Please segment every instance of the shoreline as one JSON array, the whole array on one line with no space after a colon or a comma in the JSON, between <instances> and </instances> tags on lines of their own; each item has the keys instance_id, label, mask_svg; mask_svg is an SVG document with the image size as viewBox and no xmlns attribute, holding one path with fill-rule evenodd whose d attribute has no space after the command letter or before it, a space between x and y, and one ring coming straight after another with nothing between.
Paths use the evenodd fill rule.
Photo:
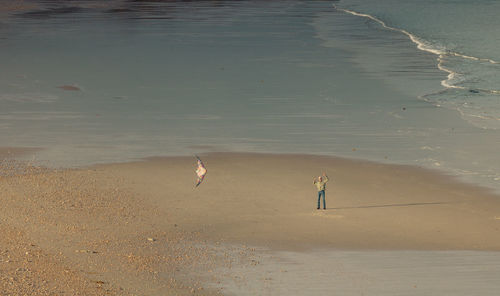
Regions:
<instances>
[{"instance_id":1,"label":"shoreline","mask_svg":"<svg viewBox=\"0 0 500 296\"><path fill-rule=\"evenodd\" d=\"M141 156L132 157L108 161L97 161L75 165L71 164L51 164L51 161L46 159L37 159L37 153L43 153L50 149L44 147L0 146L0 161L4 160L13 161L11 160L26 161L32 158L31 165L48 169L63 170L73 170L86 169L94 167L120 164L137 163L158 159L175 158L188 158L197 154L201 155L212 154L243 155L282 156L301 157L301 156L322 157L350 161L354 163L359 162L363 162L388 166L398 166L412 168L419 170L427 171L447 178L451 178L456 182L480 188L492 193L500 196L500 188L496 188L489 183L480 180L468 178L468 175L462 175L452 170L448 170L440 166L432 166L418 163L396 162L391 161L387 162L387 157L384 159L369 158L361 156L356 157L345 154L341 155L321 154L313 153L291 152L280 153L276 152L256 152L234 151L223 151L213 150L211 146L201 146L201 149L209 149L207 150L190 154L176 154ZM355 148L353 148L352 152L356 152ZM192 149L192 147L187 148Z\"/></svg>"},{"instance_id":2,"label":"shoreline","mask_svg":"<svg viewBox=\"0 0 500 296\"><path fill-rule=\"evenodd\" d=\"M18 157L23 157L35 155L35 153L40 151L44 149L36 147L11 147L1 146L0 149L0 160L6 159L10 159Z\"/></svg>"},{"instance_id":3,"label":"shoreline","mask_svg":"<svg viewBox=\"0 0 500 296\"><path fill-rule=\"evenodd\" d=\"M409 295L450 294L458 296L477 295L496 295L500 285L497 280L500 270L500 258L497 252L473 251L359 251L320 250L307 252L262 252L257 265L251 269L244 266L236 266L230 269L222 269L224 290L230 295L313 295L324 296L331 295L333 291L344 296L367 295Z\"/></svg>"},{"instance_id":4,"label":"shoreline","mask_svg":"<svg viewBox=\"0 0 500 296\"><path fill-rule=\"evenodd\" d=\"M487 116L461 109L436 94L453 87L453 64L447 64L450 57L493 64L497 61L437 50L409 30L400 29L374 16L336 7L339 3L306 2L275 3L241 2L218 5L199 3L159 3L154 16L148 3L95 4L83 2L15 5L14 0L0 11L5 16L6 66L4 104L4 142L42 148L0 147L0 295L66 294L71 295L331 295L333 291L341 295L497 295L500 272L500 165L495 148L496 130L488 130ZM327 210L316 210L317 193L311 179L325 171L330 178L326 193ZM196 151L209 171L200 187L195 187ZM120 61L139 52L148 52L140 60ZM168 67L159 67L157 60L166 56L172 62ZM80 69L70 82L60 80L74 69ZM482 101L473 106L481 110L489 101ZM86 92L68 92L77 85ZM216 152L227 149L257 152ZM467 95L488 91L474 88ZM136 71L124 74L123 66ZM467 47L467 37L458 44Z\"/></svg>"}]
</instances>

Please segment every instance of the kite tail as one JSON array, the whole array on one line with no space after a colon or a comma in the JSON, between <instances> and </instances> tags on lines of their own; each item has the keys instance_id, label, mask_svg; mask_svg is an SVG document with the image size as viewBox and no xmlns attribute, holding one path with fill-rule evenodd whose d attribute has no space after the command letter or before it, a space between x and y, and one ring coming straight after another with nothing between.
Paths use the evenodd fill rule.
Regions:
<instances>
[{"instance_id":1,"label":"kite tail","mask_svg":"<svg viewBox=\"0 0 500 296\"><path fill-rule=\"evenodd\" d=\"M198 178L197 183L195 187L197 187L202 183L204 178L202 177L203 178Z\"/></svg>"}]
</instances>

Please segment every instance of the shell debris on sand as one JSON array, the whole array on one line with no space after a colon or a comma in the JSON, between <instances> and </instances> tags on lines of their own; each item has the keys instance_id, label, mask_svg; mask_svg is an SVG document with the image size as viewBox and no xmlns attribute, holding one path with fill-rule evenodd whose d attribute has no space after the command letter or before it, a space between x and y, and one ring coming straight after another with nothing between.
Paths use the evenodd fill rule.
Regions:
<instances>
[{"instance_id":1,"label":"shell debris on sand","mask_svg":"<svg viewBox=\"0 0 500 296\"><path fill-rule=\"evenodd\" d=\"M220 276L216 271L221 267L231 268L236 264L256 265L258 261L253 256L255 249L245 246L229 246L220 240L210 241L203 237L203 231L187 231L172 221L164 224L170 226L164 230L157 225L168 216L147 202L146 198L130 190L127 180L102 170L75 169L55 170L26 165L20 162L8 161L0 169L0 197L3 203L0 209L0 262L2 270L0 274L0 294L6 291L13 295L24 295L25 287L14 280L10 281L13 290L3 290L1 280L11 278L33 283L32 287L41 287L41 295L49 295L55 292L70 295L122 295L141 294L148 289L167 287L176 290L182 295L190 294L216 295L217 287L205 287L206 282L220 281ZM1 225L14 225L20 228L6 236ZM29 234L25 242L11 240L12 237L23 237L24 233ZM14 253L13 244L19 248L20 253ZM176 280L169 283L166 274ZM66 278L58 279L59 274L63 274ZM43 270L36 275L33 270ZM37 295L29 291L27 295Z\"/></svg>"}]
</instances>

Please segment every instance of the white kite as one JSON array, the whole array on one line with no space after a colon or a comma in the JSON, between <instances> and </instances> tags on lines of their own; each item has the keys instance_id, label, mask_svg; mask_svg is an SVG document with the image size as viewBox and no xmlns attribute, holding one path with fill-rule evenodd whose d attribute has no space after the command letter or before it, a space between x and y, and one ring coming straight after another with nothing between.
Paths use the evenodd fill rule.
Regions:
<instances>
[{"instance_id":1,"label":"white kite","mask_svg":"<svg viewBox=\"0 0 500 296\"><path fill-rule=\"evenodd\" d=\"M199 157L195 155L195 156L197 159L197 166L196 173L198 177L196 187L198 187L202 182L207 172L207 170Z\"/></svg>"}]
</instances>

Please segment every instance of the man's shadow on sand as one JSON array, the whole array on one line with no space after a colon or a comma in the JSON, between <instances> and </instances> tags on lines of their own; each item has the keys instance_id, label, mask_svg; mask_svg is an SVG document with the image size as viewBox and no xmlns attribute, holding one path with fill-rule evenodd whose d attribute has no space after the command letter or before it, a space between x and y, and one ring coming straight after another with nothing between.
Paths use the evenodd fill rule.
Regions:
<instances>
[{"instance_id":1,"label":"man's shadow on sand","mask_svg":"<svg viewBox=\"0 0 500 296\"><path fill-rule=\"evenodd\" d=\"M396 204L376 205L358 206L344 207L328 208L325 210L334 210L353 209L359 209L376 208L397 207L405 207L420 206L435 205L439 205L448 204L451 202L428 202L426 203L416 203Z\"/></svg>"}]
</instances>

